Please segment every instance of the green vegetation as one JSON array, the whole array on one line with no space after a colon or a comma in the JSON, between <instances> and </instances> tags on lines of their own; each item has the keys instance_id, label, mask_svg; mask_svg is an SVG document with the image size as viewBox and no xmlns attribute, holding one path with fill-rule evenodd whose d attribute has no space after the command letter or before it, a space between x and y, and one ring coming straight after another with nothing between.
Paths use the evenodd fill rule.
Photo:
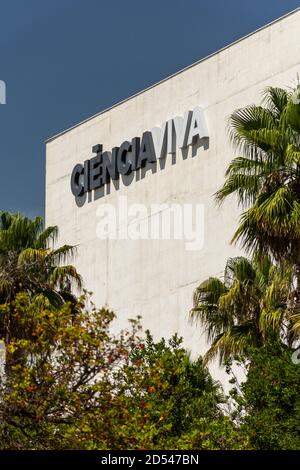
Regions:
<instances>
[{"instance_id":1,"label":"green vegetation","mask_svg":"<svg viewBox=\"0 0 300 470\"><path fill-rule=\"evenodd\" d=\"M43 230L43 220L39 217L32 220L19 214L12 214L5 212L0 212L0 304L5 303L6 307L0 318L0 336L7 346L6 365L6 373L9 374L12 366L22 361L22 351L12 352L8 346L17 338L22 339L24 334L19 322L13 315L14 301L18 292L27 292L31 299L42 307L54 308L63 305L66 300L74 303L76 299L71 292L72 287L81 288L81 278L73 265L62 265L74 252L74 247L67 245L53 249L58 233L58 228L54 226Z\"/></svg>"},{"instance_id":2,"label":"green vegetation","mask_svg":"<svg viewBox=\"0 0 300 470\"><path fill-rule=\"evenodd\" d=\"M74 247L69 245L53 248L59 229L55 226L43 230L43 220L39 216L32 220L19 214L11 214L7 212L0 212L0 299L1 303L13 301L18 292L25 291L29 293L31 297L37 298L46 306L60 306L67 300L71 300L70 295L72 286L81 288L81 278L72 265L61 265L74 254Z\"/></svg>"},{"instance_id":3,"label":"green vegetation","mask_svg":"<svg viewBox=\"0 0 300 470\"><path fill-rule=\"evenodd\" d=\"M231 194L235 194L238 199L238 203L249 208L242 214L240 225L232 240L241 240L244 247L249 251L257 251L261 253L267 253L279 261L288 260L292 263L296 277L298 276L300 265L299 245L300 241L299 227L300 213L300 187L299 183L300 169L300 107L297 99L300 94L300 88L290 92L279 88L266 88L264 99L265 106L250 105L233 113L230 119L230 137L237 151L243 154L234 158L227 169L225 185L216 193L217 200L221 202Z\"/></svg>"},{"instance_id":4,"label":"green vegetation","mask_svg":"<svg viewBox=\"0 0 300 470\"><path fill-rule=\"evenodd\" d=\"M294 288L288 298L288 313L298 315L300 307L300 124L300 107L299 103L300 87L290 91L270 87L265 90L264 101L265 107L252 105L234 112L230 119L230 137L238 152L243 155L234 158L227 169L225 185L216 193L217 200L221 202L229 196L233 194L237 195L238 203L246 208L241 217L240 224L233 237L233 241L241 241L242 245L249 254L259 256L269 255L276 262L278 267L285 270L288 263L292 269ZM299 323L299 315L293 319Z\"/></svg>"},{"instance_id":5,"label":"green vegetation","mask_svg":"<svg viewBox=\"0 0 300 470\"><path fill-rule=\"evenodd\" d=\"M204 357L208 361L218 354L221 363L240 363L247 369L247 379L230 393L237 403L236 416L242 433L246 433L251 447L259 449L300 449L300 403L299 394L300 376L299 365L292 362L292 355L297 352L300 344L300 107L299 103L300 87L290 91L269 87L264 94L264 106L250 105L233 113L230 119L230 139L241 156L234 158L227 169L225 184L216 194L217 201L221 203L229 196L236 195L238 204L245 208L239 226L233 237L233 242L240 242L250 259L243 257L229 259L226 265L223 279L210 278L202 282L194 292L194 306L190 314L191 321L200 323L206 330L211 346Z\"/></svg>"},{"instance_id":6,"label":"green vegetation","mask_svg":"<svg viewBox=\"0 0 300 470\"><path fill-rule=\"evenodd\" d=\"M272 263L267 256L258 255L251 261L242 257L229 259L226 265L224 273L224 281L217 278L210 278L202 283L194 292L194 306L190 315L192 321L198 321L206 329L209 342L213 342L205 356L206 361L211 359L219 353L220 362L238 354L247 354L249 347L260 347L271 337L280 337L291 348L298 338L297 317L288 307L288 300L294 293L292 269L287 265L284 269Z\"/></svg>"},{"instance_id":7,"label":"green vegetation","mask_svg":"<svg viewBox=\"0 0 300 470\"><path fill-rule=\"evenodd\" d=\"M195 291L190 319L205 328L211 346L204 357L192 361L177 335L169 340L154 341L150 332L142 332L138 319L131 320L129 329L114 337L109 329L115 315L107 309L96 309L86 293L76 299L73 288L81 289L81 278L72 265L63 265L75 252L72 246L53 247L58 232L56 227L43 228L41 218L31 220L18 214L0 213L0 335L6 353L0 373L0 449L300 449L300 365L293 360L299 347L300 322L300 119L299 88L289 92L276 88L267 88L262 106L252 105L233 113L230 119L230 138L241 155L233 159L228 168L224 185L215 195L219 202L235 195L244 210L233 241L241 243L249 259L242 256L228 260L222 279L212 277L202 282ZM219 384L213 380L205 364L217 355L231 377L232 389L229 397L225 397ZM234 372L237 364L247 371L244 383L238 383Z\"/></svg>"},{"instance_id":8,"label":"green vegetation","mask_svg":"<svg viewBox=\"0 0 300 470\"><path fill-rule=\"evenodd\" d=\"M231 394L237 405L237 409L240 414L241 432L247 434L251 448L267 450L287 450L300 449L300 400L299 396L300 384L300 376L299 365L292 362L291 357L292 351L279 341L272 340L265 343L263 347L254 349L248 351L247 363L246 367L248 372L246 381L232 390ZM245 366L245 357L242 361Z\"/></svg>"},{"instance_id":9,"label":"green vegetation","mask_svg":"<svg viewBox=\"0 0 300 470\"><path fill-rule=\"evenodd\" d=\"M155 344L149 332L144 339L139 338L139 323L132 320L132 329L114 338L108 330L114 314L106 310L85 309L86 298L82 297L74 308L67 303L57 310L42 307L26 293L18 293L13 304L13 316L24 332L23 339L13 339L8 347L9 353L21 350L23 362L13 366L9 377L2 376L0 387L0 448L6 449L123 449L214 448L218 449L241 448L247 440L240 436L234 423L224 416L217 405L224 401L219 385L214 382L200 359L193 363L175 335L167 345L164 340ZM8 308L7 304L1 307L1 315Z\"/></svg>"}]
</instances>

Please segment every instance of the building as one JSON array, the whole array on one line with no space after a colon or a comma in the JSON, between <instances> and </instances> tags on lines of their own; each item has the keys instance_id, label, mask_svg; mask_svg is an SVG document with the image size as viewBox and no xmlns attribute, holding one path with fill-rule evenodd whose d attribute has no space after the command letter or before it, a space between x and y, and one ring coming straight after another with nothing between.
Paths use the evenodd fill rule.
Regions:
<instances>
[{"instance_id":1,"label":"building","mask_svg":"<svg viewBox=\"0 0 300 470\"><path fill-rule=\"evenodd\" d=\"M185 345L195 353L204 353L207 347L203 332L187 322L194 288L207 277L221 275L227 258L241 253L239 248L230 244L230 240L237 226L239 211L234 198L225 202L221 210L215 205L213 194L223 183L225 169L233 156L227 133L227 117L236 109L261 100L261 92L267 86L294 86L300 67L300 11L299 9L162 81L48 140L46 146L46 225L59 225L59 244L68 243L79 246L75 263L85 282L85 286L94 293L94 301L98 306L107 305L117 313L117 327L126 326L127 319L141 314L144 326L152 331L156 337L170 337L175 331L184 337ZM132 220L125 219L117 220L118 235L99 239L99 222L104 219L102 210L108 203L115 209L125 202L128 208L140 203L140 218L150 223L158 214L144 211L154 204L200 205L204 211L202 222L204 241L200 240L199 249L187 249L187 239L129 239L119 233L127 233ZM216 364L212 364L212 373L217 377L223 378Z\"/></svg>"}]
</instances>

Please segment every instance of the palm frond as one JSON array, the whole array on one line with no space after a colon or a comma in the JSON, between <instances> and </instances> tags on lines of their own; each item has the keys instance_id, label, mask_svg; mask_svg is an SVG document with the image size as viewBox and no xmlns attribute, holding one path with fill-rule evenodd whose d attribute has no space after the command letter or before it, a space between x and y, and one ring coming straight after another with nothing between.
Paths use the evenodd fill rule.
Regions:
<instances>
[{"instance_id":1,"label":"palm frond","mask_svg":"<svg viewBox=\"0 0 300 470\"><path fill-rule=\"evenodd\" d=\"M39 249L40 248L48 248L51 241L52 245L56 240L58 235L58 227L56 226L49 226L44 230L40 233L35 242L35 247Z\"/></svg>"},{"instance_id":2,"label":"palm frond","mask_svg":"<svg viewBox=\"0 0 300 470\"><path fill-rule=\"evenodd\" d=\"M283 308L277 308L276 310L267 308L266 308L262 310L259 321L259 326L262 333L265 338L271 329L278 332L279 335L281 329L282 323L285 313L285 309Z\"/></svg>"},{"instance_id":3,"label":"palm frond","mask_svg":"<svg viewBox=\"0 0 300 470\"><path fill-rule=\"evenodd\" d=\"M265 88L263 95L263 102L276 118L280 118L281 115L284 111L288 101L289 95L288 91L281 88L269 86Z\"/></svg>"},{"instance_id":4,"label":"palm frond","mask_svg":"<svg viewBox=\"0 0 300 470\"><path fill-rule=\"evenodd\" d=\"M224 276L226 285L231 284L233 280L248 284L254 282L256 277L256 272L255 268L251 262L245 257L240 256L228 259L225 267Z\"/></svg>"},{"instance_id":5,"label":"palm frond","mask_svg":"<svg viewBox=\"0 0 300 470\"><path fill-rule=\"evenodd\" d=\"M56 249L50 251L48 255L48 261L52 263L54 265L63 263L69 260L73 257L76 251L76 247L74 246L66 244Z\"/></svg>"},{"instance_id":6,"label":"palm frond","mask_svg":"<svg viewBox=\"0 0 300 470\"><path fill-rule=\"evenodd\" d=\"M78 273L75 267L71 265L66 265L64 266L56 266L52 271L50 278L50 285L54 287L58 287L60 289L64 289L65 285L70 283L74 285L76 288L81 289L82 287L82 278Z\"/></svg>"},{"instance_id":7,"label":"palm frond","mask_svg":"<svg viewBox=\"0 0 300 470\"><path fill-rule=\"evenodd\" d=\"M260 178L256 175L242 174L231 174L227 179L224 184L222 188L215 193L216 202L221 203L230 195L236 193L238 198L238 203L242 205L247 205L252 203L255 199L261 188Z\"/></svg>"},{"instance_id":8,"label":"palm frond","mask_svg":"<svg viewBox=\"0 0 300 470\"><path fill-rule=\"evenodd\" d=\"M211 346L205 355L204 358L205 363L209 362L217 355L219 355L219 361L221 365L225 359L244 353L249 347L258 345L259 339L258 335L254 328L251 322L240 325L235 325L230 329L219 335L213 342Z\"/></svg>"},{"instance_id":9,"label":"palm frond","mask_svg":"<svg viewBox=\"0 0 300 470\"><path fill-rule=\"evenodd\" d=\"M286 154L286 163L291 165L295 164L296 165L300 165L300 148L297 146L293 144L289 144L287 147Z\"/></svg>"},{"instance_id":10,"label":"palm frond","mask_svg":"<svg viewBox=\"0 0 300 470\"><path fill-rule=\"evenodd\" d=\"M70 245L66 245L56 248L52 248L58 233L56 226L43 229L43 221L40 216L32 220L18 213L14 214L6 212L0 212L0 301L12 300L20 290L25 290L32 296L41 295L45 292L48 299L57 305L67 299L71 299L73 286L81 290L82 283L81 277L72 265L62 265L74 255L76 248Z\"/></svg>"},{"instance_id":11,"label":"palm frond","mask_svg":"<svg viewBox=\"0 0 300 470\"><path fill-rule=\"evenodd\" d=\"M22 251L21 252L18 257L18 265L26 263L28 263L26 264L39 262L40 263L44 262L47 256L48 252L49 251L45 249L27 248Z\"/></svg>"}]
</instances>

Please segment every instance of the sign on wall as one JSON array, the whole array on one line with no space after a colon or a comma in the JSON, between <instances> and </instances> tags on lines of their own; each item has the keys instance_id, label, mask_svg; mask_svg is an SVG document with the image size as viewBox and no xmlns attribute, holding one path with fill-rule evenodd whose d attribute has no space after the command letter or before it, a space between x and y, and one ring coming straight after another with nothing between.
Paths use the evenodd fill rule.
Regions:
<instances>
[{"instance_id":1,"label":"sign on wall","mask_svg":"<svg viewBox=\"0 0 300 470\"><path fill-rule=\"evenodd\" d=\"M162 127L156 127L148 131L144 132L141 138L137 137L132 138L131 141L124 141L119 147L115 147L110 151L103 151L103 146L99 144L92 147L92 151L96 156L86 160L82 163L76 164L72 172L71 179L71 191L76 198L82 196L87 192L95 190L104 186L112 180L114 181L119 180L120 175L127 175L146 166L148 164L153 164L158 160L166 158L168 154L175 154L177 149L184 149L194 144L199 140L208 138L208 132L203 109L197 106L193 111L188 111L182 116L178 116L163 123Z\"/></svg>"}]
</instances>

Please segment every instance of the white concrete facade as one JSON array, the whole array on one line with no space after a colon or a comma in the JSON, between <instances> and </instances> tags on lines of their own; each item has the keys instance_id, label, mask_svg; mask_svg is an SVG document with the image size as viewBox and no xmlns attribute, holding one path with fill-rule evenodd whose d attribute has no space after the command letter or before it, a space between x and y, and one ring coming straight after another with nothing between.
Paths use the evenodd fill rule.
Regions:
<instances>
[{"instance_id":1,"label":"white concrete facade","mask_svg":"<svg viewBox=\"0 0 300 470\"><path fill-rule=\"evenodd\" d=\"M170 337L175 331L184 337L185 345L195 353L203 353L207 348L203 332L188 323L188 313L192 305L193 290L204 278L221 275L227 258L239 254L240 250L229 243L237 226L239 213L235 200L227 201L220 210L215 204L213 194L223 183L225 169L234 154L229 142L226 128L228 116L236 109L261 100L261 93L266 86L294 86L300 67L300 11L298 10L165 80L49 140L46 147L46 224L59 226L59 244L67 243L77 245L78 249L74 263L83 277L87 289L93 292L96 306L106 305L117 314L118 326L125 326L127 319L141 314L144 326L152 331L156 337ZM75 164L91 158L93 145L100 143L108 150L178 115L199 105L204 109L209 132L209 149L199 147L193 157L189 147L187 158L183 159L181 151L177 151L175 164L167 156L165 169L146 173L145 178L135 179L128 187L121 182L118 190L110 184L110 193L101 198L87 202L81 207L77 206L70 189L70 175ZM184 240L100 240L96 237L97 207L106 202L116 205L120 196L127 196L129 204L180 203L205 204L205 240L203 249L198 251L186 251ZM211 367L214 375L221 378L216 365Z\"/></svg>"}]
</instances>

